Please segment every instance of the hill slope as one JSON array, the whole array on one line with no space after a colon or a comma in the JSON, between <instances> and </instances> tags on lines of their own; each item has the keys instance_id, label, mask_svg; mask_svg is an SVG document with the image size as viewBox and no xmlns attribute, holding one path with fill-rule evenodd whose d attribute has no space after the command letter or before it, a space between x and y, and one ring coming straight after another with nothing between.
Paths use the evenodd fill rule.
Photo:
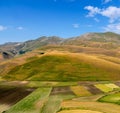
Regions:
<instances>
[{"instance_id":1,"label":"hill slope","mask_svg":"<svg viewBox=\"0 0 120 113\"><path fill-rule=\"evenodd\" d=\"M71 81L90 80L94 81L99 80L116 80L120 79L120 64L113 62L114 61L105 60L106 56L104 59L97 56L88 55L84 54L63 53L57 52L56 53L52 52L39 58L39 57L33 60L23 64L15 67L10 70L5 76L4 74L4 78L10 80L41 80L48 81L46 80L57 81Z\"/></svg>"}]
</instances>

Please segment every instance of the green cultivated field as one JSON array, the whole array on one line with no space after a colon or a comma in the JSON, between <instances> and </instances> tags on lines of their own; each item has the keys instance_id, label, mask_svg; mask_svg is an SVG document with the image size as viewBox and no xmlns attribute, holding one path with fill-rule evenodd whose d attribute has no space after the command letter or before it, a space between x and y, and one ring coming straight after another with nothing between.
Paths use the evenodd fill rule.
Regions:
<instances>
[{"instance_id":1,"label":"green cultivated field","mask_svg":"<svg viewBox=\"0 0 120 113\"><path fill-rule=\"evenodd\" d=\"M99 89L104 92L109 92L113 90L113 88L109 87L105 84L96 84L95 86Z\"/></svg>"},{"instance_id":2,"label":"green cultivated field","mask_svg":"<svg viewBox=\"0 0 120 113\"><path fill-rule=\"evenodd\" d=\"M118 104L120 105L120 92L113 94L111 94L104 96L98 100L101 102L106 102Z\"/></svg>"},{"instance_id":3,"label":"green cultivated field","mask_svg":"<svg viewBox=\"0 0 120 113\"><path fill-rule=\"evenodd\" d=\"M7 109L7 106L4 106L3 110L7 110L6 111L5 113L70 113L74 112L87 113L85 112L92 113L119 113L120 109L120 106L115 104L120 104L120 93L115 93L120 91L119 86L115 85L115 84L108 81L106 83L102 82L99 85L99 82L84 82L84 84L82 85L75 85L79 83L77 82L73 82L71 83L75 83L70 85L71 82L61 82L63 83L55 82L42 82L26 81L25 87L29 88L28 89L28 91L30 87L38 88L29 95L20 101L15 104L11 106L11 104ZM91 88L91 84L94 84L94 88L95 86L99 86L99 90L103 91L104 89L104 92L100 92L96 94L92 94L93 90L94 90L93 85ZM112 91L108 92L110 91L107 89L106 90L106 86L109 86L109 89L111 86ZM17 87L20 82L15 81ZM12 83L11 86L12 84L15 88L15 84ZM10 82L8 82L8 86L9 84L10 86ZM106 92L107 90L107 94L106 96ZM1 104L0 107L2 107ZM7 85L7 82L5 82L6 83ZM82 81L81 84L83 83ZM59 84L58 86L56 85ZM50 85L52 86L47 86ZM102 103L105 102L107 103ZM115 91L114 89L115 87Z\"/></svg>"},{"instance_id":4,"label":"green cultivated field","mask_svg":"<svg viewBox=\"0 0 120 113\"><path fill-rule=\"evenodd\" d=\"M59 111L61 102L62 102L62 99L58 96L50 96L48 100L42 110L41 113L57 113L55 112Z\"/></svg>"},{"instance_id":5,"label":"green cultivated field","mask_svg":"<svg viewBox=\"0 0 120 113\"><path fill-rule=\"evenodd\" d=\"M51 91L51 88L38 88L38 89L22 100L20 101L9 109L9 110L5 112L7 113L34 113L32 112L37 113L39 113L43 106ZM41 101L41 106L37 107L37 102L40 101Z\"/></svg>"}]
</instances>

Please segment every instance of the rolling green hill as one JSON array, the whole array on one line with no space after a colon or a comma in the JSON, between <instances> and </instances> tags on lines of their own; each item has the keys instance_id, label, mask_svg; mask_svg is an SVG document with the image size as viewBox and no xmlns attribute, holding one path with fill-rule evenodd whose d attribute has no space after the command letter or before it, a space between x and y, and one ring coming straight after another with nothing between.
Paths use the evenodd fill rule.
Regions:
<instances>
[{"instance_id":1,"label":"rolling green hill","mask_svg":"<svg viewBox=\"0 0 120 113\"><path fill-rule=\"evenodd\" d=\"M117 63L103 59L104 58L99 58L99 56L87 55L88 54L68 53L53 52L49 53L40 57L37 57L30 61L29 60L25 63L21 65L16 66L10 70L4 75L4 79L11 80L30 80L49 81L75 81L88 80L92 81L109 80L116 80L120 79L120 65Z\"/></svg>"}]
</instances>

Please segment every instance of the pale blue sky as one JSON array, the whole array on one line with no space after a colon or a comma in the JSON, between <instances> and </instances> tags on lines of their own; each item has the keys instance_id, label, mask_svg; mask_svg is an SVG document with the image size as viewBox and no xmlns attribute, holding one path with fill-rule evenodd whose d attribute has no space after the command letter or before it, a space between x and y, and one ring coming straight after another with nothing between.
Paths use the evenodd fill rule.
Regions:
<instances>
[{"instance_id":1,"label":"pale blue sky","mask_svg":"<svg viewBox=\"0 0 120 113\"><path fill-rule=\"evenodd\" d=\"M61 37L66 38L74 36L78 36L85 33L92 32L103 32L110 31L118 33L120 33L120 0L0 0L0 44L7 42L13 42L24 41L32 39L35 39L41 36L57 36Z\"/></svg>"}]
</instances>

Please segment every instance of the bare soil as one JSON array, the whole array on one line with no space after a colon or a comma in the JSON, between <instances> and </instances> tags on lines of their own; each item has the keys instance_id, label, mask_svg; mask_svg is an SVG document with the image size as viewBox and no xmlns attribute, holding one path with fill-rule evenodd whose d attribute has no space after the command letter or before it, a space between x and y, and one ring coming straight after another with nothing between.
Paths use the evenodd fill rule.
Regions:
<instances>
[{"instance_id":1,"label":"bare soil","mask_svg":"<svg viewBox=\"0 0 120 113\"><path fill-rule=\"evenodd\" d=\"M93 94L99 94L104 93L102 91L97 88L93 85L86 85L87 90Z\"/></svg>"},{"instance_id":2,"label":"bare soil","mask_svg":"<svg viewBox=\"0 0 120 113\"><path fill-rule=\"evenodd\" d=\"M71 91L70 87L65 86L63 87L54 87L52 90L51 95L62 94L75 94Z\"/></svg>"},{"instance_id":3,"label":"bare soil","mask_svg":"<svg viewBox=\"0 0 120 113\"><path fill-rule=\"evenodd\" d=\"M13 89L9 88L11 89L7 88L9 89L5 88L0 88L0 104L11 105L15 104L16 103L28 95L32 92L33 92L33 89L29 89L17 88L11 88Z\"/></svg>"}]
</instances>

